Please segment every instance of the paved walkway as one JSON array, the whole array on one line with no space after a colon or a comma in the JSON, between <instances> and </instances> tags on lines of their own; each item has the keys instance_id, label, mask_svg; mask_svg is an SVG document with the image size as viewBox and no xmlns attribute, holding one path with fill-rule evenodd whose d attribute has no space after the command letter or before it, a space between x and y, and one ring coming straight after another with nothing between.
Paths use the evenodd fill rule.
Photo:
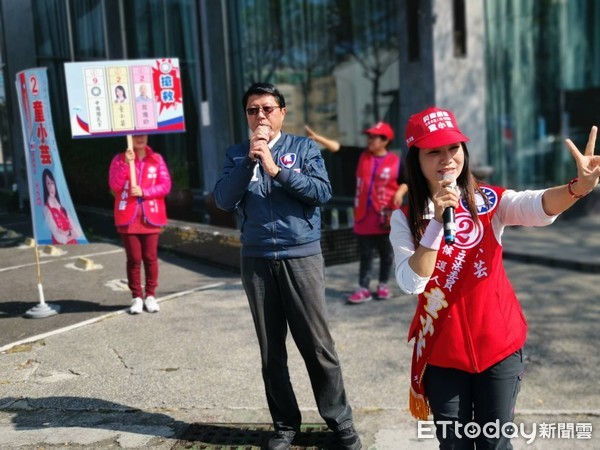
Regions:
<instances>
[{"instance_id":1,"label":"paved walkway","mask_svg":"<svg viewBox=\"0 0 600 450\"><path fill-rule=\"evenodd\" d=\"M83 326L66 327L0 353L0 449L119 448L184 449L191 448L258 448L266 434L247 430L251 427L266 428L270 423L260 374L259 355L249 310L238 277L200 264L191 269L172 257L161 262L168 277L161 284L161 312L130 317L123 308L96 315ZM576 220L560 221L547 229L508 229L504 238L507 271L520 298L531 328L525 352L528 366L517 407L516 423L522 424L529 433L537 425L536 439L528 446L523 438L514 439L515 449L599 449L600 399L597 370L600 365L598 320L600 316L600 234L600 215ZM330 320L357 426L367 450L433 449L438 447L427 428L419 439L416 424L406 411L411 346L405 338L414 309L414 298L394 290L393 300L348 306L343 298L355 285L358 263L327 267L327 298ZM304 366L292 342L289 346L291 376L306 423L320 424ZM71 284L81 283L82 299L87 291L96 295L90 303L103 304L103 282L85 279L93 274L71 276ZM212 447L190 440L203 426L217 433ZM0 249L2 260L20 258L17 246ZM3 290L10 289L19 277L14 270L10 278L0 278ZM112 278L112 260L105 261L106 270L92 276ZM123 301L110 300L116 305L127 305L128 293L112 293ZM554 435L553 439L541 437L542 422ZM178 282L195 284L193 289L174 290ZM57 262L54 269L58 275L67 269ZM20 319L24 328L32 319ZM221 424L225 424L230 433L223 434ZM591 439L584 438L591 427ZM105 243L108 247L119 248L116 244Z\"/></svg>"},{"instance_id":2,"label":"paved walkway","mask_svg":"<svg viewBox=\"0 0 600 450\"><path fill-rule=\"evenodd\" d=\"M576 219L566 220L559 218L552 226L537 228L515 227L507 228L503 236L504 256L510 259L556 267L565 268L593 273L600 273L600 210L596 214Z\"/></svg>"}]
</instances>

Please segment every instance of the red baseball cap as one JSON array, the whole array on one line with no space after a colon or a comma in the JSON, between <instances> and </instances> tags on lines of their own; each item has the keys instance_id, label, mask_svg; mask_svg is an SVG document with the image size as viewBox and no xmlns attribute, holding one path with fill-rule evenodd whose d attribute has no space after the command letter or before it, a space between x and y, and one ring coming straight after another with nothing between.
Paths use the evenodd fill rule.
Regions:
<instances>
[{"instance_id":1,"label":"red baseball cap","mask_svg":"<svg viewBox=\"0 0 600 450\"><path fill-rule=\"evenodd\" d=\"M407 147L416 146L419 148L435 148L460 142L466 142L470 139L462 133L459 128L454 115L451 111L445 110L435 107L431 107L411 116L408 122L405 135Z\"/></svg>"},{"instance_id":2,"label":"red baseball cap","mask_svg":"<svg viewBox=\"0 0 600 450\"><path fill-rule=\"evenodd\" d=\"M380 135L385 137L389 141L393 140L394 136L394 132L392 128L388 123L380 121L371 127L363 131L363 134L374 135Z\"/></svg>"}]
</instances>

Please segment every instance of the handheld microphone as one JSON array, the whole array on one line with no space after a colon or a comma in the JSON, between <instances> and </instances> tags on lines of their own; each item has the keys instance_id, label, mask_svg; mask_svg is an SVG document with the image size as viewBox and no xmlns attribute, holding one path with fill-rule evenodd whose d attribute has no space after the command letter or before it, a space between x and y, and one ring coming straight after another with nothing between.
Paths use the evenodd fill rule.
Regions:
<instances>
[{"instance_id":1,"label":"handheld microphone","mask_svg":"<svg viewBox=\"0 0 600 450\"><path fill-rule=\"evenodd\" d=\"M447 207L443 213L443 224L444 240L447 245L453 245L455 241L456 234L455 211L454 207ZM457 188L456 180L452 174L445 174L443 177L444 180L450 179L453 182L448 186L452 188Z\"/></svg>"},{"instance_id":2,"label":"handheld microphone","mask_svg":"<svg viewBox=\"0 0 600 450\"><path fill-rule=\"evenodd\" d=\"M269 131L270 133L271 128L269 124L260 124L259 127L266 127ZM262 162L260 155L256 155L255 157L258 162ZM268 144L268 140L269 139L265 140Z\"/></svg>"}]
</instances>

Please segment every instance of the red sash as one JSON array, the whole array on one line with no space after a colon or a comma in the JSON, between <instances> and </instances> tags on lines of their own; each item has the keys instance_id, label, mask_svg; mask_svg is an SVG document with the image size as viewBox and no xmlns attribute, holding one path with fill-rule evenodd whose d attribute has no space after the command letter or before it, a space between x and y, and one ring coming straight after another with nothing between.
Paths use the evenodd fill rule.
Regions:
<instances>
[{"instance_id":1,"label":"red sash","mask_svg":"<svg viewBox=\"0 0 600 450\"><path fill-rule=\"evenodd\" d=\"M471 266L477 255L477 251L460 249L444 244L439 251L435 269L430 281L426 287L424 293L420 295L415 318L420 321L416 325L414 318L409 339L415 338L411 370L410 407L411 414L416 418L427 421L430 411L425 395L422 380L429 357L449 311L454 302L458 297L457 293L461 291L462 285L467 277L461 276L462 268ZM451 273L443 273L440 267L452 267Z\"/></svg>"},{"instance_id":2,"label":"red sash","mask_svg":"<svg viewBox=\"0 0 600 450\"><path fill-rule=\"evenodd\" d=\"M502 189L493 190L488 189L485 194L492 193L493 203L491 210L478 205L479 224L473 223L468 212L460 202L456 211L457 219L457 233L455 245L442 245L438 252L435 269L423 293L419 295L419 303L409 331L408 341L415 338L412 360L409 404L411 413L416 419L427 420L430 413L430 409L425 393L422 379L430 356L450 310L457 299L465 295L463 285L466 280L476 283L469 275L481 248L484 232L494 233L491 227L491 219L497 210L496 205Z\"/></svg>"}]
</instances>

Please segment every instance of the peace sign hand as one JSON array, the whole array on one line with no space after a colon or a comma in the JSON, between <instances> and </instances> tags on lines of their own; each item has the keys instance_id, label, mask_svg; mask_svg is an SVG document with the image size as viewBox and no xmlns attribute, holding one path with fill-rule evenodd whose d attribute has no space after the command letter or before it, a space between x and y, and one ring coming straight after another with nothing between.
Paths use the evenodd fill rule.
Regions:
<instances>
[{"instance_id":1,"label":"peace sign hand","mask_svg":"<svg viewBox=\"0 0 600 450\"><path fill-rule=\"evenodd\" d=\"M588 193L598 184L600 176L600 155L594 155L594 151L598 127L592 126L584 152L582 154L570 139L566 139L565 142L569 149L577 165L578 179L577 183L579 191Z\"/></svg>"}]
</instances>

